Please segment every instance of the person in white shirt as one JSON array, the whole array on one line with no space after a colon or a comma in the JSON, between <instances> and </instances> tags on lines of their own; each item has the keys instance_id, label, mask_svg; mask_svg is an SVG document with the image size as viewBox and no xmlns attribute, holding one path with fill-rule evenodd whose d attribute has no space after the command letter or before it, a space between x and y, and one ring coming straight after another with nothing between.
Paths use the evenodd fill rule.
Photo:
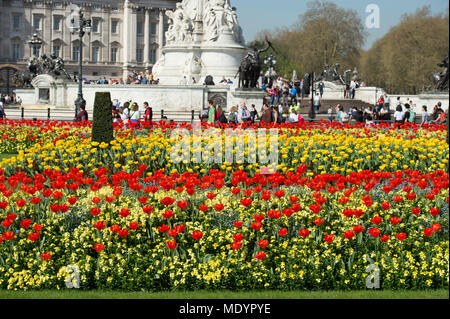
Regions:
<instances>
[{"instance_id":1,"label":"person in white shirt","mask_svg":"<svg viewBox=\"0 0 450 319\"><path fill-rule=\"evenodd\" d=\"M395 114L394 112L395 123L398 125L403 124L404 119L405 115L402 109L401 105L399 105L400 106L397 106Z\"/></svg>"},{"instance_id":2,"label":"person in white shirt","mask_svg":"<svg viewBox=\"0 0 450 319\"><path fill-rule=\"evenodd\" d=\"M292 109L291 110L288 121L291 123L297 123L298 121L298 115L296 111Z\"/></svg>"}]
</instances>

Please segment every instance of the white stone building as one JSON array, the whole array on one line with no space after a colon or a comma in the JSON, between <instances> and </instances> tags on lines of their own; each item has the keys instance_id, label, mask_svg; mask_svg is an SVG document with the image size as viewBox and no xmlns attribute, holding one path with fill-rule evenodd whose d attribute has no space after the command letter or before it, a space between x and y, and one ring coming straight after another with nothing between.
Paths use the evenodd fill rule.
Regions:
<instances>
[{"instance_id":1,"label":"white stone building","mask_svg":"<svg viewBox=\"0 0 450 319\"><path fill-rule=\"evenodd\" d=\"M78 70L79 43L78 34L71 34L69 29L70 5L75 4L82 8L85 18L92 19L92 32L83 36L83 76L89 79L96 79L100 77L119 79L126 78L128 74L134 70L138 71L151 70L153 65L158 59L165 42L165 32L168 28L169 22L165 11L175 9L178 0L95 0L91 1L75 0L44 0L40 1L22 0L0 0L0 68L13 65L24 70L33 52L29 42L34 32L43 40L41 51L33 53L44 53L49 54L54 53L64 60L69 74L74 75ZM0 74L0 82L5 82L5 76Z\"/></svg>"}]
</instances>

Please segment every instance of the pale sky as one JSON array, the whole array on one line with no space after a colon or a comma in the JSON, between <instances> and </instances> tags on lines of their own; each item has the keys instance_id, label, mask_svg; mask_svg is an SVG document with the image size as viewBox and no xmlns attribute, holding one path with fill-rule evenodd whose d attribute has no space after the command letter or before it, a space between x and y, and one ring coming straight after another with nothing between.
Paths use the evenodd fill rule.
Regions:
<instances>
[{"instance_id":1,"label":"pale sky","mask_svg":"<svg viewBox=\"0 0 450 319\"><path fill-rule=\"evenodd\" d=\"M272 30L277 27L289 27L299 20L299 15L306 11L307 0L281 0L277 1L269 0L231 0L231 5L237 8L238 16L240 24L244 31L245 38L247 42L254 40L256 34L263 29L267 29ZM330 0L339 6L345 8L355 9L360 15L361 19L364 25L368 15L365 8L370 4L377 4L380 10L380 29L366 29L368 35L364 49L370 48L373 43L387 33L389 29L399 23L401 16L405 13L414 13L417 9L429 4L433 14L445 12L449 6L448 0Z\"/></svg>"}]
</instances>

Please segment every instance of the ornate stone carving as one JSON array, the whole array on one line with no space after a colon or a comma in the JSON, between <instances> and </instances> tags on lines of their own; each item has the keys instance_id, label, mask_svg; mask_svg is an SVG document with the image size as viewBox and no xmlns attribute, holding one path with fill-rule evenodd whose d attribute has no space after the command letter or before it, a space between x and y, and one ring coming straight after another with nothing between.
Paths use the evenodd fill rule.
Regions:
<instances>
[{"instance_id":1,"label":"ornate stone carving","mask_svg":"<svg viewBox=\"0 0 450 319\"><path fill-rule=\"evenodd\" d=\"M166 33L166 37L167 43L178 43L193 42L193 33L194 27L193 22L189 16L185 9L185 4L187 0L185 0L181 3L177 3L177 8L174 12L170 11L166 11L166 15L170 18L171 22L169 29Z\"/></svg>"}]
</instances>

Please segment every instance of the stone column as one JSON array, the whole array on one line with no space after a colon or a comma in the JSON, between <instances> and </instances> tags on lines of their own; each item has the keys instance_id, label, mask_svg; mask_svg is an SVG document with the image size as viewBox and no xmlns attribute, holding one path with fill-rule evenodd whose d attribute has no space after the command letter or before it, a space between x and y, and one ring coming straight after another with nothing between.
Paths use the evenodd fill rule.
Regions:
<instances>
[{"instance_id":1,"label":"stone column","mask_svg":"<svg viewBox=\"0 0 450 319\"><path fill-rule=\"evenodd\" d=\"M137 47L137 15L136 8L131 8L130 11L129 24L129 29L130 35L128 36L128 40L129 40L128 44L130 48L130 54L129 58L131 63L136 63L137 59L136 51Z\"/></svg>"},{"instance_id":2,"label":"stone column","mask_svg":"<svg viewBox=\"0 0 450 319\"><path fill-rule=\"evenodd\" d=\"M161 8L159 12L159 16L158 39L158 60L161 56L162 48L163 48L164 44L164 12Z\"/></svg>"},{"instance_id":3,"label":"stone column","mask_svg":"<svg viewBox=\"0 0 450 319\"><path fill-rule=\"evenodd\" d=\"M150 63L149 56L150 58L150 9L146 8L145 11L145 16L144 35L144 64L146 68L148 68Z\"/></svg>"},{"instance_id":4,"label":"stone column","mask_svg":"<svg viewBox=\"0 0 450 319\"><path fill-rule=\"evenodd\" d=\"M130 24L129 26L130 20L130 4L129 0L125 0L124 2L123 19L123 24L122 35L123 33L122 44L123 52L121 56L122 56L123 69L123 78L125 81L129 73L129 67L130 55L129 53L130 49L129 42Z\"/></svg>"}]
</instances>

